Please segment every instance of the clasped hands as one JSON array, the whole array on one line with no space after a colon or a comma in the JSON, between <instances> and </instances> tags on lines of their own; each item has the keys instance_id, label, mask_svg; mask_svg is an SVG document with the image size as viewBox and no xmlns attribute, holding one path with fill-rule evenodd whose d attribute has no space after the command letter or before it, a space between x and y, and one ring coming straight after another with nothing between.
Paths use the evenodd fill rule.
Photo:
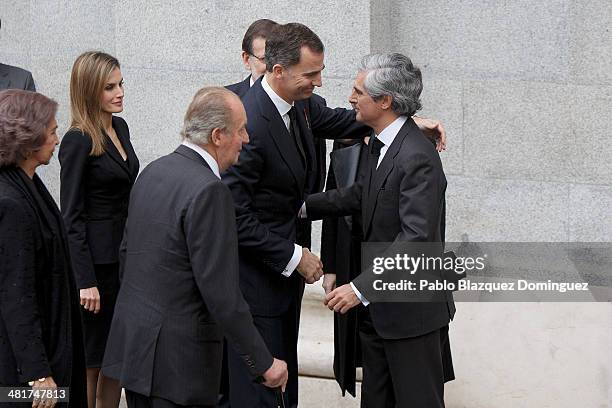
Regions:
<instances>
[{"instance_id":1,"label":"clasped hands","mask_svg":"<svg viewBox=\"0 0 612 408\"><path fill-rule=\"evenodd\" d=\"M323 283L323 287L326 295L324 303L330 310L344 314L354 307L358 305L360 301L350 284L345 284L339 287L336 287L336 274L325 274Z\"/></svg>"},{"instance_id":2,"label":"clasped hands","mask_svg":"<svg viewBox=\"0 0 612 408\"><path fill-rule=\"evenodd\" d=\"M323 265L321 261L316 255L312 254L308 248L302 248L302 257L296 269L304 278L308 285L317 282L324 275L323 287L325 291L326 295L324 303L330 310L341 313L345 313L352 308L358 305L360 301L350 285L346 284L336 288L335 286L336 278L336 274L327 274L323 275Z\"/></svg>"}]
</instances>

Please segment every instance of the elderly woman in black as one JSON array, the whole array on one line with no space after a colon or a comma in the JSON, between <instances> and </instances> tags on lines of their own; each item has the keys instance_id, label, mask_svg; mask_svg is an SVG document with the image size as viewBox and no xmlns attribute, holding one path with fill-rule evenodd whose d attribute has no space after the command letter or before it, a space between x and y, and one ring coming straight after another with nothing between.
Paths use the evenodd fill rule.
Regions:
<instances>
[{"instance_id":1,"label":"elderly woman in black","mask_svg":"<svg viewBox=\"0 0 612 408\"><path fill-rule=\"evenodd\" d=\"M36 172L38 166L48 164L59 141L56 133L57 125L55 118L57 103L38 93L19 90L0 91L0 387L31 386L36 389L55 389L59 387L69 387L70 408L86 406L85 365L77 291L71 270L67 240L61 216L56 204ZM52 407L56 401L43 398L32 403L36 407Z\"/></svg>"}]
</instances>

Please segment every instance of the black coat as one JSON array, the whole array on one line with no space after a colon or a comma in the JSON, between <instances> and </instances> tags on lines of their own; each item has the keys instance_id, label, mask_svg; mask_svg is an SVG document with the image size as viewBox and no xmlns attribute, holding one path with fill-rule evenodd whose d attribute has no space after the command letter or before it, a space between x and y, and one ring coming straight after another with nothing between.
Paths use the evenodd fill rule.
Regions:
<instances>
[{"instance_id":1,"label":"black coat","mask_svg":"<svg viewBox=\"0 0 612 408\"><path fill-rule=\"evenodd\" d=\"M127 161L123 160L120 154L108 136L106 138L106 152L99 156L89 156L92 142L90 137L78 130L71 130L66 133L62 140L59 152L61 171L60 199L62 212L68 234L74 271L79 289L97 286L94 264L108 264L118 262L118 253L127 216L130 190L138 174L139 162L130 141L129 131L126 123L121 117L113 117L112 122L117 135L127 155Z\"/></svg>"},{"instance_id":2,"label":"black coat","mask_svg":"<svg viewBox=\"0 0 612 408\"><path fill-rule=\"evenodd\" d=\"M223 335L241 356L253 377L259 376L271 366L272 358L252 321L249 309L240 292L238 281L238 247L232 198L227 188L213 173L204 159L196 151L180 145L174 152L151 163L145 168L134 186L130 201L130 213L121 252L121 285L106 348L102 370L109 377L119 379L122 386L141 395L160 397L181 405L214 405L217 399L221 372L222 341Z\"/></svg>"},{"instance_id":3,"label":"black coat","mask_svg":"<svg viewBox=\"0 0 612 408\"><path fill-rule=\"evenodd\" d=\"M251 75L249 75L243 80L237 83L227 85L224 87L233 92L242 99L250 89L250 85Z\"/></svg>"},{"instance_id":4,"label":"black coat","mask_svg":"<svg viewBox=\"0 0 612 408\"><path fill-rule=\"evenodd\" d=\"M227 170L223 176L223 181L229 186L234 198L240 247L240 272L241 288L253 314L264 316L277 316L286 311L292 302L301 296L304 281L298 273L293 273L289 279L281 275L292 256L297 234L297 214L306 196L318 189L314 159L313 131L321 137L338 138L357 137L369 129L355 122L355 112L340 108L330 109L310 99L295 102L297 120L306 156L306 167L302 166L299 152L274 104L263 88L259 78L242 100L248 117L247 129L251 140L242 149L238 163Z\"/></svg>"},{"instance_id":5,"label":"black coat","mask_svg":"<svg viewBox=\"0 0 612 408\"><path fill-rule=\"evenodd\" d=\"M35 175L32 181L20 168L0 168L0 386L27 386L28 381L51 375L59 387L70 387L70 407L86 407L85 364L77 290L71 270L67 240L58 208L40 179Z\"/></svg>"},{"instance_id":6,"label":"black coat","mask_svg":"<svg viewBox=\"0 0 612 408\"><path fill-rule=\"evenodd\" d=\"M337 189L310 196L306 201L307 216L313 220L329 215L343 215L361 212L363 233L365 242L444 242L446 180L439 156L431 142L421 132L412 119L408 119L395 138L375 172L370 187L363 180L346 189ZM395 339L419 336L447 325L454 315L455 309L451 293L447 292L445 302L410 302L400 303L374 302L368 306L373 324L379 336L386 339ZM361 274L351 281L366 298L371 298L374 291L372 287L373 274ZM375 160L372 155L368 155L368 161Z\"/></svg>"},{"instance_id":7,"label":"black coat","mask_svg":"<svg viewBox=\"0 0 612 408\"><path fill-rule=\"evenodd\" d=\"M321 241L321 259L325 273L336 274L336 285L340 286L353 280L358 274L361 269L361 243L363 239L360 214L352 216L323 218ZM356 393L356 367L361 366L361 357L357 321L359 308L355 308L344 314L334 313L334 360L333 365L335 377L344 395L346 390L355 397ZM337 140L332 151L327 181L326 190L331 190L341 187L345 188L350 186L357 180L364 176L367 150L367 145L360 143L349 145Z\"/></svg>"},{"instance_id":8,"label":"black coat","mask_svg":"<svg viewBox=\"0 0 612 408\"><path fill-rule=\"evenodd\" d=\"M313 192L322 192L325 185L326 163L326 141L327 133L322 132L321 137L315 128L313 129L312 138L314 150L313 162L314 178L314 188ZM308 220L297 220L296 243L303 247L311 248L311 222ZM225 86L229 89L243 99L251 87L250 83L251 77L250 75L241 82ZM326 100L314 93L311 98L312 103L317 103L322 106L326 106ZM337 137L330 137L334 139Z\"/></svg>"}]
</instances>

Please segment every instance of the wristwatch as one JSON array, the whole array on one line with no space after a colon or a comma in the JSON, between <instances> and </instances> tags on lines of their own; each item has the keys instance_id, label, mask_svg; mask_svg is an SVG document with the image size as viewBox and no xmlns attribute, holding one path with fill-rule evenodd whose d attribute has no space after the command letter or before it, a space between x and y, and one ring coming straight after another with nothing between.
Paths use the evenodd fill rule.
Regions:
<instances>
[{"instance_id":1,"label":"wristwatch","mask_svg":"<svg viewBox=\"0 0 612 408\"><path fill-rule=\"evenodd\" d=\"M44 378L39 378L37 381L41 383L43 383L46 379L46 377L42 377ZM33 386L34 385L34 381L29 381L28 384L29 386Z\"/></svg>"}]
</instances>

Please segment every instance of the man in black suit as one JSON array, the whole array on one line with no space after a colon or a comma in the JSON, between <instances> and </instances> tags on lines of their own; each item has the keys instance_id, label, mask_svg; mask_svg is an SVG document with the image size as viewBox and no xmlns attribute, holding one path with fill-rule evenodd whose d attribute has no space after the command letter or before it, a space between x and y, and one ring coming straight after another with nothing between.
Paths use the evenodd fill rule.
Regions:
<instances>
[{"instance_id":1,"label":"man in black suit","mask_svg":"<svg viewBox=\"0 0 612 408\"><path fill-rule=\"evenodd\" d=\"M255 323L274 356L287 360L289 371L287 390L288 406L297 406L297 344L299 315L304 282L313 283L322 275L321 261L307 249L296 243L297 225L297 213L305 196L316 190L313 132L325 137L357 137L368 131L366 127L355 122L355 112L347 110L327 108L311 100L314 88L321 85L321 72L324 67L323 45L317 35L301 24L292 23L275 27L266 42L266 74L255 83L243 99L248 119L248 131L252 141L242 150L238 163L229 169L223 178L232 191L235 203L240 247L240 276L241 288L253 315ZM248 375L240 363L239 354L230 349L229 355L231 404L236 407L259 406L275 406L275 396L269 391L248 381Z\"/></svg>"},{"instance_id":2,"label":"man in black suit","mask_svg":"<svg viewBox=\"0 0 612 408\"><path fill-rule=\"evenodd\" d=\"M31 73L24 69L17 67L0 63L0 90L9 89L18 89L27 90L35 92L36 90L34 81ZM0 29L1 27L1 19L0 21Z\"/></svg>"},{"instance_id":3,"label":"man in black suit","mask_svg":"<svg viewBox=\"0 0 612 408\"><path fill-rule=\"evenodd\" d=\"M199 90L188 109L182 133L183 143L172 153L153 162L141 173L132 190L128 220L122 248L121 286L105 354L103 371L107 376L118 379L125 390L129 407L216 406L220 374L222 339L224 334L239 356L250 381L257 379L269 387L284 387L288 373L285 362L273 358L255 327L247 305L240 291L238 281L238 246L232 196L220 179L220 172L236 162L243 143L248 142L245 111L239 99L231 92L223 88L210 87Z\"/></svg>"},{"instance_id":4,"label":"man in black suit","mask_svg":"<svg viewBox=\"0 0 612 408\"><path fill-rule=\"evenodd\" d=\"M411 117L420 107L419 97L422 89L421 73L408 58L399 53L371 55L364 58L349 100L357 112L357 120L372 127L374 134L369 143L368 167L367 174L350 187L308 196L302 214L313 220L329 215L346 215L361 211L363 235L366 242L443 242L446 180L439 157L433 145L420 131ZM350 282L339 287L327 294L326 303L330 309L343 313L362 303L366 306L360 313L359 330L362 348L364 376L362 387L362 407L443 407L444 382L454 379L448 335L448 325L455 311L451 293L445 293L443 301L416 303L368 302L372 278L370 273L362 273Z\"/></svg>"},{"instance_id":5,"label":"man in black suit","mask_svg":"<svg viewBox=\"0 0 612 408\"><path fill-rule=\"evenodd\" d=\"M266 40L272 30L278 23L268 19L260 19L252 23L247 30L242 41L242 51L241 56L244 66L251 74L242 81L225 87L231 90L239 96L243 98L257 79L266 73L265 54L265 48ZM315 192L322 192L325 184L326 166L326 159L327 153L325 136L320 137L315 131L313 135L314 155L314 161L313 165L315 181L314 180ZM311 222L307 220L298 220L296 242L302 246L309 248L311 247ZM312 94L311 101L327 106L325 99L316 94Z\"/></svg>"},{"instance_id":6,"label":"man in black suit","mask_svg":"<svg viewBox=\"0 0 612 408\"><path fill-rule=\"evenodd\" d=\"M250 74L243 80L237 83L224 86L233 92L241 98L243 98L257 79L258 79L265 73L266 69L264 54L265 54L265 41L271 31L278 23L268 19L260 19L251 23L244 35L242 42L241 60L245 68ZM227 408L231 406L229 400L229 375L227 363L227 344L224 340L224 349L222 369L222 375L218 403L220 408Z\"/></svg>"}]
</instances>

